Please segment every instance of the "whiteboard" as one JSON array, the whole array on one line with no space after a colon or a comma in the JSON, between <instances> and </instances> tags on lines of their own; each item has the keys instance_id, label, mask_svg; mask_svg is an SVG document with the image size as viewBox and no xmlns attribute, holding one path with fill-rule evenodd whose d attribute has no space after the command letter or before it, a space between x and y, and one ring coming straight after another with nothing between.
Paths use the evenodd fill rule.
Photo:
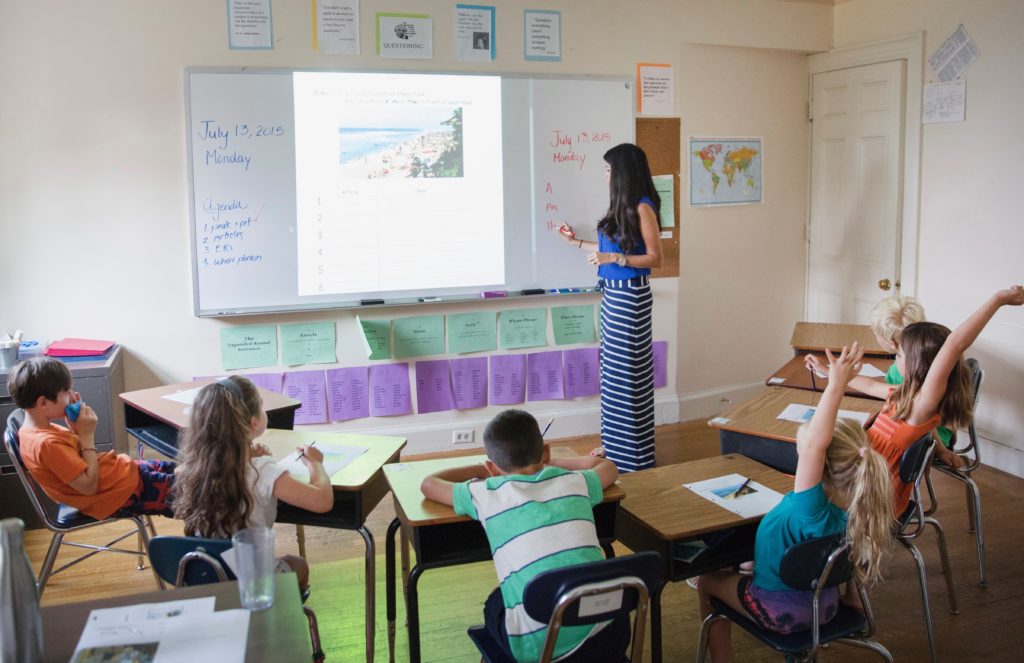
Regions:
<instances>
[{"instance_id":1,"label":"whiteboard","mask_svg":"<svg viewBox=\"0 0 1024 663\"><path fill-rule=\"evenodd\" d=\"M399 81L402 96L459 84L455 75L384 72L314 72L194 68L185 71L194 309L198 317L350 307L477 299L482 292L592 288L596 282L595 267L586 264L584 253L558 237L554 229L564 222L574 226L582 238L596 238L596 223L608 207L608 193L602 156L613 145L634 140L634 96L628 79L464 75L467 100L459 99L463 166L453 174L413 177L408 170L387 172L377 156L350 151L352 131L364 137L370 126L326 99L330 91L346 95L367 77L365 96L379 94L380 78ZM428 116L444 103L433 100L409 115ZM373 106L367 117L387 115L385 106ZM490 105L489 88L500 98L500 105ZM317 117L329 117L317 136ZM349 76L330 83L331 75ZM431 216L431 204L442 205Z\"/></svg>"}]
</instances>

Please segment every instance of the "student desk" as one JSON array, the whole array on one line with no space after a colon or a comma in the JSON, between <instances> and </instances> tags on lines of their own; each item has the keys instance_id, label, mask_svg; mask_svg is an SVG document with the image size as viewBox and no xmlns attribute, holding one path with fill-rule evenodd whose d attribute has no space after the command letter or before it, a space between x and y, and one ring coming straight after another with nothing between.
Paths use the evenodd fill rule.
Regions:
<instances>
[{"instance_id":1,"label":"student desk","mask_svg":"<svg viewBox=\"0 0 1024 663\"><path fill-rule=\"evenodd\" d=\"M661 555L663 584L651 594L651 621L652 661L661 662L661 611L660 598L664 585L753 559L754 539L760 517L744 518L715 504L686 488L682 484L738 473L783 494L792 490L792 478L737 453L623 474L618 481L626 495L621 503L616 534L619 541L635 552L654 550ZM735 530L716 546L704 551L692 563L674 559L673 544L727 529Z\"/></svg>"},{"instance_id":2,"label":"student desk","mask_svg":"<svg viewBox=\"0 0 1024 663\"><path fill-rule=\"evenodd\" d=\"M41 611L44 636L44 662L65 663L70 660L91 610L146 603L198 598L212 596L216 597L215 610L240 608L239 592L236 580L105 599L43 607ZM253 663L265 661L296 661L308 659L311 651L308 622L303 611L296 578L293 573L275 575L275 601L269 609L251 613L249 626L245 660Z\"/></svg>"},{"instance_id":3,"label":"student desk","mask_svg":"<svg viewBox=\"0 0 1024 663\"><path fill-rule=\"evenodd\" d=\"M268 429L257 441L267 445L275 459L281 459L294 452L297 446L307 445L314 442L367 447L367 451L331 477L335 500L332 510L326 513L315 513L279 502L277 522L296 524L300 550L300 554L304 556L304 525L358 531L365 543L365 585L364 589L366 662L372 663L374 655L375 613L375 543L371 532L365 525L365 520L390 489L381 467L387 464L397 462L406 442L405 438L393 437Z\"/></svg>"},{"instance_id":4,"label":"student desk","mask_svg":"<svg viewBox=\"0 0 1024 663\"><path fill-rule=\"evenodd\" d=\"M491 555L485 532L479 523L465 516L456 515L453 508L426 499L420 489L421 482L428 475L442 469L482 463L487 456L477 455L386 465L383 470L392 490L397 515L388 528L386 546L386 581L388 628L390 659L394 661L395 620L396 616L395 539L399 529L403 527L403 562L405 534L409 534L416 557L416 563L407 576L406 597L410 663L420 663L417 583L421 574L429 569L489 560ZM607 554L611 555L611 542L614 538L616 514L624 493L617 484L605 489L605 502L594 507L594 517L599 539Z\"/></svg>"},{"instance_id":5,"label":"student desk","mask_svg":"<svg viewBox=\"0 0 1024 663\"><path fill-rule=\"evenodd\" d=\"M823 391L828 383L828 379L816 376L812 379L810 370L804 366L804 357L808 354L814 354L818 355L823 364L827 366L827 358L823 352L807 352L801 351L766 379L766 385L814 391ZM865 365L870 364L884 373L889 369L893 362L892 358L877 356L864 356L863 361ZM847 388L845 394L867 398L873 398L852 388Z\"/></svg>"},{"instance_id":6,"label":"student desk","mask_svg":"<svg viewBox=\"0 0 1024 663\"><path fill-rule=\"evenodd\" d=\"M866 355L876 356L893 357L893 353L879 344L869 325L861 325L828 323L797 322L791 337L790 343L796 354L808 351L817 351L822 352L827 348L837 353L845 345L850 345L855 341L859 342Z\"/></svg>"},{"instance_id":7,"label":"student desk","mask_svg":"<svg viewBox=\"0 0 1024 663\"><path fill-rule=\"evenodd\" d=\"M189 426L191 406L163 397L179 392L204 386L214 380L200 380L192 382L175 384L123 393L119 395L125 409L125 423L128 433L139 442L139 453L143 444L170 458L177 457L178 433ZM268 418L268 428L284 429L289 430L293 428L295 411L301 405L300 401L258 387Z\"/></svg>"},{"instance_id":8,"label":"student desk","mask_svg":"<svg viewBox=\"0 0 1024 663\"><path fill-rule=\"evenodd\" d=\"M720 429L720 449L723 454L739 453L781 471L791 474L795 472L797 457L795 443L798 423L776 418L790 404L815 405L820 401L821 393L773 386L767 388L759 395L747 402L737 406L708 422L709 427ZM840 409L869 413L869 422L881 409L883 402L878 400L849 396L844 396L840 404Z\"/></svg>"}]
</instances>

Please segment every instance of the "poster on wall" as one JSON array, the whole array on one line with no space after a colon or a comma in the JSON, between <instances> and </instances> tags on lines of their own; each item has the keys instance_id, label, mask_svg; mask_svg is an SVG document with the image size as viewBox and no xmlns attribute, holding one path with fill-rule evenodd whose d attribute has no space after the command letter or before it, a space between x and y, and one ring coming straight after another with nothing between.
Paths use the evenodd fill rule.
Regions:
<instances>
[{"instance_id":1,"label":"poster on wall","mask_svg":"<svg viewBox=\"0 0 1024 663\"><path fill-rule=\"evenodd\" d=\"M322 54L335 54L358 55L360 51L359 30L359 9L358 0L314 0L316 9L316 24L313 36L315 50Z\"/></svg>"},{"instance_id":2,"label":"poster on wall","mask_svg":"<svg viewBox=\"0 0 1024 663\"><path fill-rule=\"evenodd\" d=\"M562 48L561 43L561 12L549 10L524 10L524 59L530 61L561 61Z\"/></svg>"},{"instance_id":3,"label":"poster on wall","mask_svg":"<svg viewBox=\"0 0 1024 663\"><path fill-rule=\"evenodd\" d=\"M432 59L432 20L427 14L377 13L377 37L376 52L380 57L390 59Z\"/></svg>"},{"instance_id":4,"label":"poster on wall","mask_svg":"<svg viewBox=\"0 0 1024 663\"><path fill-rule=\"evenodd\" d=\"M478 61L487 62L493 60L495 56L495 7L463 4L458 4L455 9L454 22L454 50L456 59L464 61Z\"/></svg>"},{"instance_id":5,"label":"poster on wall","mask_svg":"<svg viewBox=\"0 0 1024 663\"><path fill-rule=\"evenodd\" d=\"M762 203L763 191L762 138L731 138L689 137L690 206L708 206Z\"/></svg>"},{"instance_id":6,"label":"poster on wall","mask_svg":"<svg viewBox=\"0 0 1024 663\"><path fill-rule=\"evenodd\" d=\"M271 0L227 0L229 49L273 49L273 38Z\"/></svg>"}]
</instances>

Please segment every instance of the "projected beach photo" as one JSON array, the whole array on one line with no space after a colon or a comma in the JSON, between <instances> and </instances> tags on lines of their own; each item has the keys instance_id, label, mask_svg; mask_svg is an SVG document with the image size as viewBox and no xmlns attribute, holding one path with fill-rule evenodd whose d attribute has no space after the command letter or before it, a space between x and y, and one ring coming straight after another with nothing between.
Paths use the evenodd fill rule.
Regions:
<instances>
[{"instance_id":1,"label":"projected beach photo","mask_svg":"<svg viewBox=\"0 0 1024 663\"><path fill-rule=\"evenodd\" d=\"M410 178L458 178L464 176L462 107L430 107L404 106L400 115L396 116L394 107L384 108L377 118L388 117L387 121L365 126L342 126L338 128L339 138L341 175L345 179Z\"/></svg>"}]
</instances>

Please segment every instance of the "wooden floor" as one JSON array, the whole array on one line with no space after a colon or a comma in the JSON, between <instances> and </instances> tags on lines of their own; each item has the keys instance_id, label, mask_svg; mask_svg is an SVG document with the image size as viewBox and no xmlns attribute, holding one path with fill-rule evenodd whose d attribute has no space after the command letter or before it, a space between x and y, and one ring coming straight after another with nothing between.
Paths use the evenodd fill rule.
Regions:
<instances>
[{"instance_id":1,"label":"wooden floor","mask_svg":"<svg viewBox=\"0 0 1024 663\"><path fill-rule=\"evenodd\" d=\"M1024 612L1024 573L1020 572L1024 542L1024 480L985 466L973 475L981 488L987 548L989 588L980 588L973 534L968 534L964 495L960 484L937 472L934 478L940 506L937 516L945 526L961 614L950 615L934 537L930 530L919 542L925 559L940 661L1017 661L1024 639L1018 616ZM915 566L909 553L898 547L892 554L884 581L871 592L879 629L877 639L890 649L897 661L926 661L928 656ZM149 571L135 572L133 557L103 553L51 579L41 600L46 605L154 590L155 583ZM666 660L693 660L699 628L695 593L681 582L667 587L663 594L663 623ZM659 427L656 434L659 466L718 454L717 432L707 428L704 420ZM306 548L315 584L317 564L363 556L363 540L355 533L306 527ZM736 661L776 661L781 659L744 634L734 633ZM394 514L390 499L385 498L366 522L382 552L386 529ZM26 533L26 548L35 569L40 568L50 537L45 529ZM858 661L870 659L866 652L835 646L822 653L823 661ZM293 526L278 525L278 554L297 553ZM112 525L90 530L75 540L94 543L114 537L124 526ZM597 444L595 436L554 440L583 454ZM155 521L160 534L181 534L178 522L160 518ZM444 651L444 646L432 646L424 633L424 660L430 660L428 652ZM343 657L346 662L361 659L362 650ZM57 565L71 556L62 552ZM617 553L630 552L616 543Z\"/></svg>"}]
</instances>

